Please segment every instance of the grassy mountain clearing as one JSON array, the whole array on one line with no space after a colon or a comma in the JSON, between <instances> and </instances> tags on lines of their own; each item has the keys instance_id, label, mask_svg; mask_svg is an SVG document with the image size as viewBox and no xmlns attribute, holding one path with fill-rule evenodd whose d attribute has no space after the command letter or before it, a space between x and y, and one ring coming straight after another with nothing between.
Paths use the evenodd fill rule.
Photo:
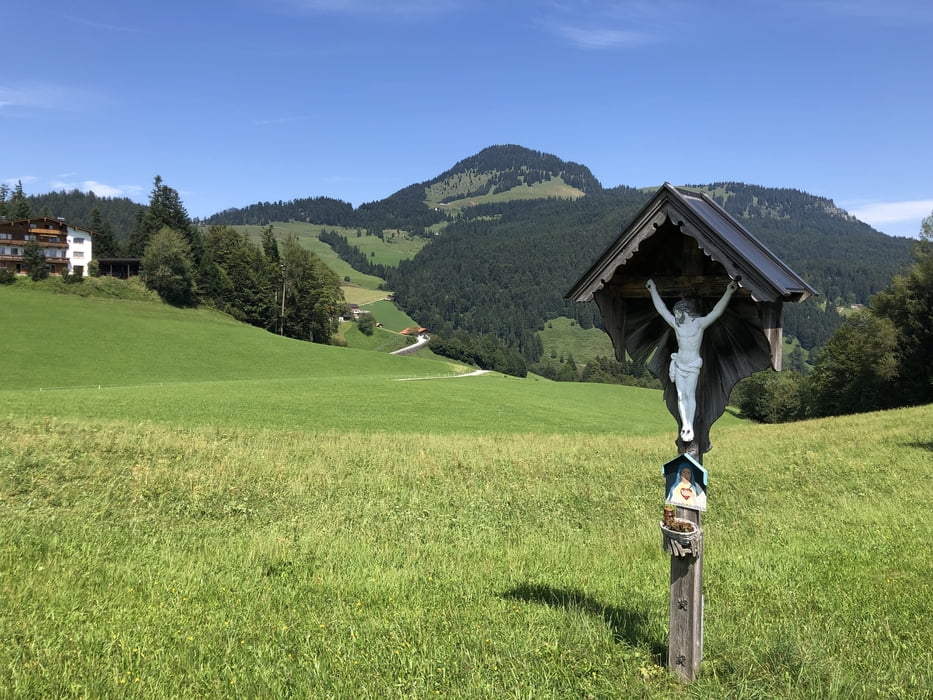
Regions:
<instances>
[{"instance_id":1,"label":"grassy mountain clearing","mask_svg":"<svg viewBox=\"0 0 933 700\"><path fill-rule=\"evenodd\" d=\"M673 456L673 424L657 391L487 376L401 383L396 378L461 372L448 363L291 342L211 313L0 289L5 355L12 378L0 395L8 410L0 450L0 695L12 697L112 696L383 697L673 697L686 692L657 664L666 642L668 558L660 550L661 465ZM686 691L691 697L922 697L933 673L928 542L933 534L915 487L933 467L932 407L778 426L755 426L726 417L714 428L707 535L705 660L700 680ZM34 329L56 327L55 342Z\"/></svg>"}]
</instances>

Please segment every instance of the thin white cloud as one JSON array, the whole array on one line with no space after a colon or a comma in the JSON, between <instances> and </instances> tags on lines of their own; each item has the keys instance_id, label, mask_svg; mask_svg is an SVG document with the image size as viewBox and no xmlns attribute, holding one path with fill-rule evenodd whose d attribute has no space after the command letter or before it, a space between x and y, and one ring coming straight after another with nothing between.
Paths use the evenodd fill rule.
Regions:
<instances>
[{"instance_id":1,"label":"thin white cloud","mask_svg":"<svg viewBox=\"0 0 933 700\"><path fill-rule=\"evenodd\" d=\"M4 111L10 108L32 106L41 104L42 87L38 86L33 88L21 88L4 85L0 85L0 111Z\"/></svg>"},{"instance_id":2,"label":"thin white cloud","mask_svg":"<svg viewBox=\"0 0 933 700\"><path fill-rule=\"evenodd\" d=\"M552 32L565 39L575 46L586 49L608 49L638 46L654 42L653 38L646 34L639 32L620 29L602 28L588 28L563 24L550 24L545 26Z\"/></svg>"},{"instance_id":3,"label":"thin white cloud","mask_svg":"<svg viewBox=\"0 0 933 700\"><path fill-rule=\"evenodd\" d=\"M656 43L671 34L672 29L687 21L694 10L693 6L680 0L655 0L651 2L636 0L584 0L571 3L554 1L546 4L536 22L542 29L560 37L573 46L588 50L606 50L631 48Z\"/></svg>"},{"instance_id":4,"label":"thin white cloud","mask_svg":"<svg viewBox=\"0 0 933 700\"><path fill-rule=\"evenodd\" d=\"M256 126L276 126L293 123L304 121L308 118L299 116L284 116L286 117L264 118L255 119L252 123Z\"/></svg>"},{"instance_id":5,"label":"thin white cloud","mask_svg":"<svg viewBox=\"0 0 933 700\"><path fill-rule=\"evenodd\" d=\"M86 180L78 182L74 182L59 180L53 180L49 185L55 190L71 191L76 190L86 193L92 192L99 197L106 197L110 198L121 197L133 198L143 192L143 188L135 185L124 185L114 186L99 182L95 180Z\"/></svg>"},{"instance_id":6,"label":"thin white cloud","mask_svg":"<svg viewBox=\"0 0 933 700\"><path fill-rule=\"evenodd\" d=\"M24 176L6 178L0 181L0 182L14 188L18 183L25 185L36 182L38 179L36 176L26 175Z\"/></svg>"},{"instance_id":7,"label":"thin white cloud","mask_svg":"<svg viewBox=\"0 0 933 700\"><path fill-rule=\"evenodd\" d=\"M859 205L849 211L855 217L872 225L921 220L932 214L933 210L933 199L894 202L870 202Z\"/></svg>"},{"instance_id":8,"label":"thin white cloud","mask_svg":"<svg viewBox=\"0 0 933 700\"><path fill-rule=\"evenodd\" d=\"M462 0L281 0L281 4L298 11L353 15L369 15L410 17L430 15L435 15L456 9L462 4Z\"/></svg>"},{"instance_id":9,"label":"thin white cloud","mask_svg":"<svg viewBox=\"0 0 933 700\"><path fill-rule=\"evenodd\" d=\"M61 19L95 29L100 29L106 31L122 33L143 33L138 29L131 27L95 21L93 20L70 15L60 15Z\"/></svg>"},{"instance_id":10,"label":"thin white cloud","mask_svg":"<svg viewBox=\"0 0 933 700\"><path fill-rule=\"evenodd\" d=\"M100 101L100 97L94 95L92 91L83 91L74 87L43 83L24 85L0 85L0 115L24 115L29 113L33 110L49 110L74 112L83 109L94 100Z\"/></svg>"}]
</instances>

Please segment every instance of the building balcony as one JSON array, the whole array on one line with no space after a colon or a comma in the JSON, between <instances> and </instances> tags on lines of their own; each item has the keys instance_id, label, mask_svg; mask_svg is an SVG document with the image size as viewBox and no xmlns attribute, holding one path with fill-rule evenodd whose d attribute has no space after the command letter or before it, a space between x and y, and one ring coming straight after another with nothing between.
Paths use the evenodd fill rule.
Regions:
<instances>
[{"instance_id":1,"label":"building balcony","mask_svg":"<svg viewBox=\"0 0 933 700\"><path fill-rule=\"evenodd\" d=\"M39 243L43 248L68 248L67 240L62 240L48 241L40 240ZM3 244L15 247L24 247L29 241L22 239L3 239L0 244Z\"/></svg>"},{"instance_id":2,"label":"building balcony","mask_svg":"<svg viewBox=\"0 0 933 700\"><path fill-rule=\"evenodd\" d=\"M18 254L14 255L10 254L0 254L0 261L9 261L22 262L23 258L23 254ZM67 257L52 257L46 256L45 259L47 263L51 264L55 263L60 264L66 264L71 260Z\"/></svg>"}]
</instances>

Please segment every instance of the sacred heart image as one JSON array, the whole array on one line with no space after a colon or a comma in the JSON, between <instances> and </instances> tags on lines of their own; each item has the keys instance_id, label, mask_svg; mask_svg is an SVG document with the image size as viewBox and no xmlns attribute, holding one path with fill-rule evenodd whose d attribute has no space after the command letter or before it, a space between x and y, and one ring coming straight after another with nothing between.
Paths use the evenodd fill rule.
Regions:
<instances>
[{"instance_id":1,"label":"sacred heart image","mask_svg":"<svg viewBox=\"0 0 933 700\"><path fill-rule=\"evenodd\" d=\"M707 510L707 474L705 469L688 454L683 454L663 466L663 472L665 479L665 502L677 506L703 511Z\"/></svg>"}]
</instances>

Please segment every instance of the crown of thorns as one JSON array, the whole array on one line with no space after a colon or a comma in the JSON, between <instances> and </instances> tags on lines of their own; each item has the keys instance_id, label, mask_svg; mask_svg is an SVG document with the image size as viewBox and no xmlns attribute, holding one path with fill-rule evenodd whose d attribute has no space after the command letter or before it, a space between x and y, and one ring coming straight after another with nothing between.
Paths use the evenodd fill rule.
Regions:
<instances>
[{"instance_id":1,"label":"crown of thorns","mask_svg":"<svg viewBox=\"0 0 933 700\"><path fill-rule=\"evenodd\" d=\"M673 307L674 312L682 310L687 313L692 315L696 315L696 305L691 299L683 298L675 303Z\"/></svg>"}]
</instances>

